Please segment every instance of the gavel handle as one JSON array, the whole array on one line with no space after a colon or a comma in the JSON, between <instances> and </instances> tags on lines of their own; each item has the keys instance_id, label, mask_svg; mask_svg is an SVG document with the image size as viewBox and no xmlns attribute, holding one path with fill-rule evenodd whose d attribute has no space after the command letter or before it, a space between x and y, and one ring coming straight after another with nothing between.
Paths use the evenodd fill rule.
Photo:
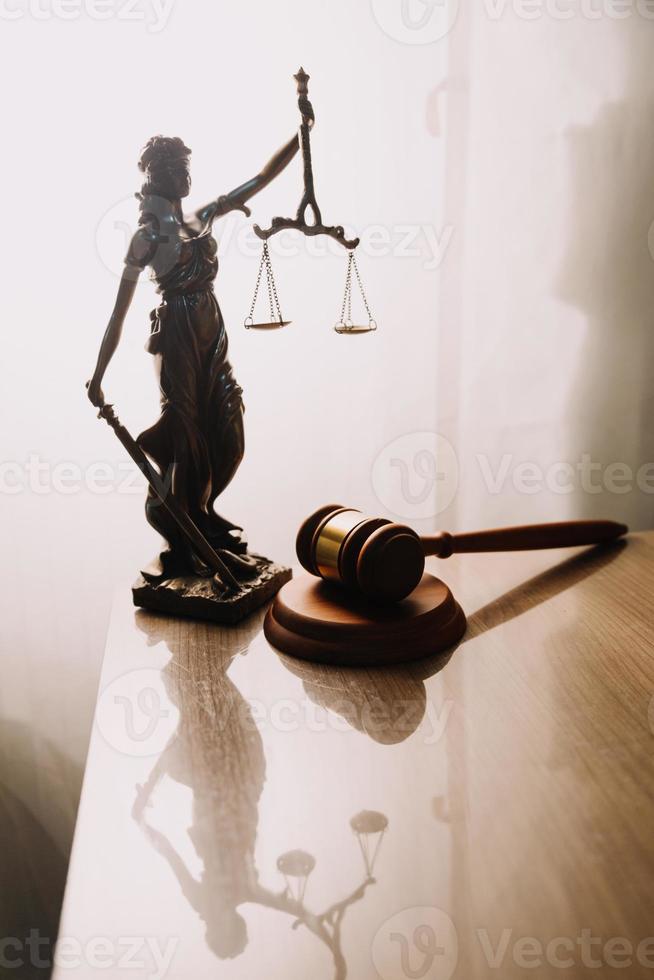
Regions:
<instances>
[{"instance_id":1,"label":"gavel handle","mask_svg":"<svg viewBox=\"0 0 654 980\"><path fill-rule=\"evenodd\" d=\"M616 540L628 532L628 526L616 522L603 520L587 520L493 529L453 535L447 532L440 532L436 535L420 537L425 555L447 558L456 553L471 553L534 550L599 544Z\"/></svg>"}]
</instances>

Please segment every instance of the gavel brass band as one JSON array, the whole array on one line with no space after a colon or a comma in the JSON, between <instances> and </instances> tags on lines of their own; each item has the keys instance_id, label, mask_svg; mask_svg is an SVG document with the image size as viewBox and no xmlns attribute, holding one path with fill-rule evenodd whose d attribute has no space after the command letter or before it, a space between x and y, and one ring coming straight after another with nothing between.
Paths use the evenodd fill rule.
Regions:
<instances>
[{"instance_id":1,"label":"gavel brass band","mask_svg":"<svg viewBox=\"0 0 654 980\"><path fill-rule=\"evenodd\" d=\"M425 559L419 536L411 529L382 518L371 518L354 509L330 505L317 511L304 522L297 536L296 548L299 561L307 571L326 580L336 582L373 599L391 601L398 601L409 595L419 583L424 571Z\"/></svg>"},{"instance_id":2,"label":"gavel brass band","mask_svg":"<svg viewBox=\"0 0 654 980\"><path fill-rule=\"evenodd\" d=\"M367 519L360 511L343 511L326 520L319 529L315 543L315 564L321 577L340 581L339 558L341 547L348 535L356 528L361 526Z\"/></svg>"}]
</instances>

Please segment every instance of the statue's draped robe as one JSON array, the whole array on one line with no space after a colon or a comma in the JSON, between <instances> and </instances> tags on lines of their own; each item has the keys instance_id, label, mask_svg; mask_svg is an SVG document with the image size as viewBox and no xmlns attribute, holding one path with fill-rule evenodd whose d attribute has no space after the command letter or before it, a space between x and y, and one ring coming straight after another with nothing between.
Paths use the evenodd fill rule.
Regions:
<instances>
[{"instance_id":1,"label":"statue's draped robe","mask_svg":"<svg viewBox=\"0 0 654 980\"><path fill-rule=\"evenodd\" d=\"M139 436L138 443L157 464L166 486L171 486L174 497L214 546L240 552L246 550L233 526L214 512L213 504L232 479L242 459L244 448L242 391L235 380L227 357L228 343L223 318L212 287L218 270L217 247L209 226L195 237L178 239L171 248L156 247L145 260L127 256L135 264L150 264L163 302L151 315L151 333L146 349L157 358L161 393L161 415L157 422ZM161 556L164 577L200 570L187 542L153 490L149 490L145 513L150 524L166 539L169 548ZM146 240L150 230L144 222L141 231Z\"/></svg>"}]
</instances>

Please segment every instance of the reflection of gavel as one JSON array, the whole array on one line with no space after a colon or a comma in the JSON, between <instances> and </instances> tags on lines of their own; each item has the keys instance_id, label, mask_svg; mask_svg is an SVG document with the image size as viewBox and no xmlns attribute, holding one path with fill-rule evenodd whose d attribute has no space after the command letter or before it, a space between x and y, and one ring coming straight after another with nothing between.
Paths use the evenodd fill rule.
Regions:
<instances>
[{"instance_id":1,"label":"reflection of gavel","mask_svg":"<svg viewBox=\"0 0 654 980\"><path fill-rule=\"evenodd\" d=\"M610 521L577 521L497 529L455 535L445 532L421 537L409 527L380 518L368 517L356 510L336 505L328 505L318 510L303 523L297 535L296 548L299 561L308 572L327 580L337 582L372 599L384 601L399 601L408 596L418 585L423 575L426 555L447 558L456 553L516 551L591 545L613 541L627 533L628 529L625 525Z\"/></svg>"}]
</instances>

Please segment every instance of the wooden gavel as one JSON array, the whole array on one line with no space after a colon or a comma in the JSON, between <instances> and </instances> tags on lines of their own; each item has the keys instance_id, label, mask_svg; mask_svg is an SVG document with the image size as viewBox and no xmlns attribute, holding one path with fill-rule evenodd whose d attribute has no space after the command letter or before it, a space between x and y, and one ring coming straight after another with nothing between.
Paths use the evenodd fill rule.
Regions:
<instances>
[{"instance_id":1,"label":"wooden gavel","mask_svg":"<svg viewBox=\"0 0 654 980\"><path fill-rule=\"evenodd\" d=\"M426 556L448 558L455 553L470 553L531 550L591 545L614 541L628 532L626 525L604 520L575 521L496 529L454 535L444 531L430 536L420 536L409 527L381 518L371 518L354 509L335 505L328 505L317 510L302 525L297 535L296 550L301 565L311 574L335 582L375 600L393 602L406 598L417 586L423 577Z\"/></svg>"}]
</instances>

